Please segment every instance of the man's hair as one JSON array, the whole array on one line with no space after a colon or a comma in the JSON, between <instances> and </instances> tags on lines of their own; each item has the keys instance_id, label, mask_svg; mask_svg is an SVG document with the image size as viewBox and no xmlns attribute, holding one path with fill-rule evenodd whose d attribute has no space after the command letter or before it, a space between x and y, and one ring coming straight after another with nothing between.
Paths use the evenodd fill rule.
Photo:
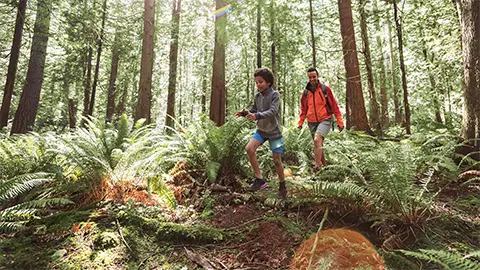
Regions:
<instances>
[{"instance_id":1,"label":"man's hair","mask_svg":"<svg viewBox=\"0 0 480 270\"><path fill-rule=\"evenodd\" d=\"M319 75L318 70L314 67L310 67L307 71L307 73L311 72L315 72L314 71L318 74L316 75Z\"/></svg>"},{"instance_id":2,"label":"man's hair","mask_svg":"<svg viewBox=\"0 0 480 270\"><path fill-rule=\"evenodd\" d=\"M271 84L269 85L272 86L274 82L275 78L273 73L270 69L266 68L258 68L254 73L254 77L260 76L261 77L267 82Z\"/></svg>"}]
</instances>

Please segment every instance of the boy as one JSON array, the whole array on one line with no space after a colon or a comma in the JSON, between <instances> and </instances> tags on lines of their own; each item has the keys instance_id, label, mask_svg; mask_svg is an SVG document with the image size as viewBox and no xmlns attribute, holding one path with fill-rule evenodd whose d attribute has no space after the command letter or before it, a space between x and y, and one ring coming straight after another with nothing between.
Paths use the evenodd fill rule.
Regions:
<instances>
[{"instance_id":1,"label":"boy","mask_svg":"<svg viewBox=\"0 0 480 270\"><path fill-rule=\"evenodd\" d=\"M249 160L255 175L251 189L253 191L260 190L268 186L260 171L258 160L256 158L256 151L258 147L268 140L273 155L273 159L280 182L279 189L279 197L286 200L287 192L285 182L284 171L281 156L284 152L283 143L283 139L279 123L279 109L280 101L279 92L273 89L274 75L268 68L259 68L254 73L255 81L258 92L255 96L254 100L254 104L252 108L248 110L243 110L236 113L236 117L243 116L250 120L256 121L257 129L255 133L247 145L245 149L248 155Z\"/></svg>"}]
</instances>

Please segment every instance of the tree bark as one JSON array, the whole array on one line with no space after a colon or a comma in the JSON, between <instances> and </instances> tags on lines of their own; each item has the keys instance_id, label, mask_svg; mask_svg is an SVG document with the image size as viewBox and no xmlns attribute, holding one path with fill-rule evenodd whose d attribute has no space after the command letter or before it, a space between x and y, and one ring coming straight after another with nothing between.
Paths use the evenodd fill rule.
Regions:
<instances>
[{"instance_id":1,"label":"tree bark","mask_svg":"<svg viewBox=\"0 0 480 270\"><path fill-rule=\"evenodd\" d=\"M213 66L212 83L210 103L210 119L218 126L224 125L225 120L226 94L225 71L225 58L226 36L227 15L224 15L215 19L215 36L214 53ZM216 0L216 10L224 6L224 0Z\"/></svg>"},{"instance_id":2,"label":"tree bark","mask_svg":"<svg viewBox=\"0 0 480 270\"><path fill-rule=\"evenodd\" d=\"M348 114L346 126L348 130L353 127L357 130L367 131L367 132L371 133L366 113L362 89L356 45L353 25L351 5L351 0L338 0L339 13L340 17L340 23L342 39L342 45L344 57L344 62L347 78L346 87L347 95L347 105L349 109L346 114Z\"/></svg>"},{"instance_id":3,"label":"tree bark","mask_svg":"<svg viewBox=\"0 0 480 270\"><path fill-rule=\"evenodd\" d=\"M392 26L390 20L391 19L388 19L389 43L390 52L391 64L391 74L393 93L394 102L395 116L395 122L396 124L400 124L402 120L402 111L400 106L398 85L397 84L397 73L396 75L397 66L394 48L393 47L393 43Z\"/></svg>"},{"instance_id":4,"label":"tree bark","mask_svg":"<svg viewBox=\"0 0 480 270\"><path fill-rule=\"evenodd\" d=\"M75 129L76 125L76 116L75 118L76 112L75 103L73 99L71 98L69 98L68 101L68 109L69 123L69 127L71 130Z\"/></svg>"},{"instance_id":5,"label":"tree bark","mask_svg":"<svg viewBox=\"0 0 480 270\"><path fill-rule=\"evenodd\" d=\"M52 0L38 0L37 5L37 12L35 22L30 56L26 80L21 96L20 100L14 119L11 131L11 134L20 133L25 133L33 129L39 102L44 73L49 31L50 23L50 11L52 7Z\"/></svg>"},{"instance_id":6,"label":"tree bark","mask_svg":"<svg viewBox=\"0 0 480 270\"><path fill-rule=\"evenodd\" d=\"M9 62L6 81L0 114L0 128L7 126L11 104L16 74L17 70L22 38L23 28L25 20L25 13L27 4L27 0L19 0L17 10L16 20L14 33Z\"/></svg>"},{"instance_id":7,"label":"tree bark","mask_svg":"<svg viewBox=\"0 0 480 270\"><path fill-rule=\"evenodd\" d=\"M93 111L95 103L96 88L97 88L99 72L100 65L100 61L102 49L104 34L104 32L106 16L107 0L104 0L103 4L103 8L102 23L100 31L100 35L97 41L98 46L97 49L97 54L96 65L95 69L94 78L91 95L89 106L88 115L91 116L93 115Z\"/></svg>"},{"instance_id":8,"label":"tree bark","mask_svg":"<svg viewBox=\"0 0 480 270\"><path fill-rule=\"evenodd\" d=\"M87 71L85 80L84 91L83 113L84 118L88 115L89 106L90 102L91 86L91 75L92 65L91 63L93 55L93 50L91 46L89 44L87 60Z\"/></svg>"},{"instance_id":9,"label":"tree bark","mask_svg":"<svg viewBox=\"0 0 480 270\"><path fill-rule=\"evenodd\" d=\"M262 56L261 37L261 12L262 0L257 0L257 45L257 68L263 67L262 66Z\"/></svg>"},{"instance_id":10,"label":"tree bark","mask_svg":"<svg viewBox=\"0 0 480 270\"><path fill-rule=\"evenodd\" d=\"M175 98L176 86L177 74L178 52L178 44L179 34L180 18L181 4L181 0L172 0L172 26L171 39L169 61L170 61L169 72L168 95L167 107L166 120L166 126L172 128L174 127L175 109Z\"/></svg>"},{"instance_id":11,"label":"tree bark","mask_svg":"<svg viewBox=\"0 0 480 270\"><path fill-rule=\"evenodd\" d=\"M116 91L117 87L116 86L116 82L118 71L118 67L120 56L120 51L118 47L119 46L118 41L118 37L119 33L117 31L116 36L116 42L114 41L112 56L112 61L111 66L109 83L108 92L107 103L106 120L107 122L111 122L115 111L115 103Z\"/></svg>"},{"instance_id":12,"label":"tree bark","mask_svg":"<svg viewBox=\"0 0 480 270\"><path fill-rule=\"evenodd\" d=\"M381 36L377 35L376 39L379 53L379 57L378 61L380 70L380 85L381 107L381 116L380 121L383 129L389 126L388 105L388 97L386 83L385 64L384 60L383 47L383 42ZM381 32L380 23L380 18L378 18L375 23L376 29L378 33ZM374 0L373 3L375 12L378 13L377 2L378 1Z\"/></svg>"},{"instance_id":13,"label":"tree bark","mask_svg":"<svg viewBox=\"0 0 480 270\"><path fill-rule=\"evenodd\" d=\"M271 47L271 67L275 78L277 78L276 61L276 55L275 38L275 17L274 0L271 0L270 5L270 14L271 34L271 42L272 40ZM277 87L277 80L275 80L272 86L275 90Z\"/></svg>"},{"instance_id":14,"label":"tree bark","mask_svg":"<svg viewBox=\"0 0 480 270\"><path fill-rule=\"evenodd\" d=\"M461 136L468 141L472 145L476 144L479 150L480 144L474 140L480 137L478 133L480 129L479 125L480 117L480 36L480 1L472 0L457 0L457 4L459 5L462 30L463 72L464 70L463 79L465 85L464 92L464 106L462 123Z\"/></svg>"},{"instance_id":15,"label":"tree bark","mask_svg":"<svg viewBox=\"0 0 480 270\"><path fill-rule=\"evenodd\" d=\"M142 51L141 64L140 77L137 106L136 108L135 121L145 117L147 123L151 123L151 113L152 91L151 93L152 81L154 44L154 24L155 4L155 0L144 0L144 35L142 45Z\"/></svg>"},{"instance_id":16,"label":"tree bark","mask_svg":"<svg viewBox=\"0 0 480 270\"><path fill-rule=\"evenodd\" d=\"M313 67L316 67L316 50L315 39L313 21L313 15L312 0L309 0L309 13L310 27L312 47L312 51Z\"/></svg>"},{"instance_id":17,"label":"tree bark","mask_svg":"<svg viewBox=\"0 0 480 270\"><path fill-rule=\"evenodd\" d=\"M402 77L403 100L403 102L405 113L405 122L406 134L411 134L410 125L410 109L408 99L408 94L406 76L406 72L403 53L402 27L398 15L398 10L396 1L393 1L394 14L396 25L397 34L399 50L400 65Z\"/></svg>"},{"instance_id":18,"label":"tree bark","mask_svg":"<svg viewBox=\"0 0 480 270\"><path fill-rule=\"evenodd\" d=\"M363 43L363 50L366 69L367 75L367 80L369 92L370 102L370 124L377 129L378 134L382 134L382 128L379 117L379 108L376 96L372 67L369 39L368 36L368 31L366 22L365 7L365 0L359 0L361 35Z\"/></svg>"}]
</instances>

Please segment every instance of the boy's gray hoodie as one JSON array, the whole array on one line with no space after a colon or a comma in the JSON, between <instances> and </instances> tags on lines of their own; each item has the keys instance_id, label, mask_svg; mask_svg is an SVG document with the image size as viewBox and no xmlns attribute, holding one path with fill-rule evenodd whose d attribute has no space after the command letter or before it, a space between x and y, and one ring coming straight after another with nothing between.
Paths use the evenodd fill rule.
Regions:
<instances>
[{"instance_id":1,"label":"boy's gray hoodie","mask_svg":"<svg viewBox=\"0 0 480 270\"><path fill-rule=\"evenodd\" d=\"M282 137L280 126L279 116L280 104L280 96L279 92L275 90L271 87L270 87L261 93L256 93L254 100L254 106L248 111L255 114L257 121L256 123L259 134L266 139L270 139L274 140Z\"/></svg>"}]
</instances>

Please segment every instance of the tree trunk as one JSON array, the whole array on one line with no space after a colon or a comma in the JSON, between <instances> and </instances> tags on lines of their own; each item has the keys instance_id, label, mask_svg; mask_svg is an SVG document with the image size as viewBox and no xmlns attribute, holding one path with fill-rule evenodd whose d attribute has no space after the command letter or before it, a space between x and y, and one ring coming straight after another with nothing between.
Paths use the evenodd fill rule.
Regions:
<instances>
[{"instance_id":1,"label":"tree trunk","mask_svg":"<svg viewBox=\"0 0 480 270\"><path fill-rule=\"evenodd\" d=\"M215 19L215 36L214 53L213 66L212 83L210 103L210 119L218 126L224 125L225 119L226 93L225 76L225 58L226 36L227 15L224 15ZM221 8L224 4L223 0L216 0L216 9Z\"/></svg>"},{"instance_id":2,"label":"tree trunk","mask_svg":"<svg viewBox=\"0 0 480 270\"><path fill-rule=\"evenodd\" d=\"M275 78L277 78L276 63L276 55L275 40L275 19L274 15L275 13L274 4L274 0L271 0L270 5L270 14L271 34L271 42L272 40L271 49L271 67ZM272 86L275 90L277 87L277 80L275 80Z\"/></svg>"},{"instance_id":3,"label":"tree trunk","mask_svg":"<svg viewBox=\"0 0 480 270\"><path fill-rule=\"evenodd\" d=\"M76 110L74 100L71 98L69 98L68 101L68 109L69 123L69 127L71 130L75 129L76 125L76 119L75 114L76 116Z\"/></svg>"},{"instance_id":4,"label":"tree trunk","mask_svg":"<svg viewBox=\"0 0 480 270\"><path fill-rule=\"evenodd\" d=\"M155 0L144 0L144 35L142 45L142 51L141 64L140 77L137 106L136 108L135 121L145 117L147 123L151 123L151 110L152 94L151 90L152 84L153 60L154 56L153 54L154 50L154 24L155 4Z\"/></svg>"},{"instance_id":5,"label":"tree trunk","mask_svg":"<svg viewBox=\"0 0 480 270\"><path fill-rule=\"evenodd\" d=\"M20 52L22 36L25 19L25 13L27 4L27 0L19 0L17 11L15 27L14 34L8 68L6 81L0 114L0 128L7 126L11 104L17 68L18 64L19 52Z\"/></svg>"},{"instance_id":6,"label":"tree trunk","mask_svg":"<svg viewBox=\"0 0 480 270\"><path fill-rule=\"evenodd\" d=\"M41 89L43 81L44 70L50 23L50 11L52 7L52 0L38 0L37 5L37 12L35 22L30 56L26 80L21 96L20 100L14 119L11 131L11 134L18 133L25 133L33 129L34 124L39 103Z\"/></svg>"},{"instance_id":7,"label":"tree trunk","mask_svg":"<svg viewBox=\"0 0 480 270\"><path fill-rule=\"evenodd\" d=\"M181 0L173 0L172 13L172 26L171 39L169 61L170 61L169 72L168 95L167 107L166 118L166 126L172 128L174 127L175 109L175 101L176 84L177 74L178 52L178 44L179 34L180 18L181 4ZM169 129L166 130L169 131Z\"/></svg>"},{"instance_id":8,"label":"tree trunk","mask_svg":"<svg viewBox=\"0 0 480 270\"><path fill-rule=\"evenodd\" d=\"M379 117L379 108L376 96L372 67L371 57L369 44L368 31L366 21L366 17L364 8L365 6L365 0L360 0L359 3L360 17L361 35L363 43L363 47L364 57L367 75L367 79L369 92L370 102L370 124L377 129L378 134L382 134L382 129Z\"/></svg>"},{"instance_id":9,"label":"tree trunk","mask_svg":"<svg viewBox=\"0 0 480 270\"><path fill-rule=\"evenodd\" d=\"M257 68L263 67L262 66L262 56L261 37L261 12L262 0L257 0L257 45Z\"/></svg>"},{"instance_id":10,"label":"tree trunk","mask_svg":"<svg viewBox=\"0 0 480 270\"><path fill-rule=\"evenodd\" d=\"M313 15L312 0L309 0L309 13L310 27L312 47L312 51L313 67L316 67L316 50L315 39L313 21Z\"/></svg>"},{"instance_id":11,"label":"tree trunk","mask_svg":"<svg viewBox=\"0 0 480 270\"><path fill-rule=\"evenodd\" d=\"M478 139L479 133L475 130L480 129L478 125L480 118L480 43L480 1L472 0L456 0L460 7L460 13L462 29L462 39L464 82L465 86L464 91L464 106L462 124L461 136L468 141L472 145L476 144L478 149L480 144L474 140Z\"/></svg>"},{"instance_id":12,"label":"tree trunk","mask_svg":"<svg viewBox=\"0 0 480 270\"><path fill-rule=\"evenodd\" d=\"M118 49L119 43L118 45L115 41L113 46L114 46L112 54L112 59L110 77L108 91L107 103L106 120L107 122L111 122L115 109L116 85L116 81L117 77L119 60L120 56L120 50ZM116 35L116 39L118 42L118 38L119 33L117 31Z\"/></svg>"},{"instance_id":13,"label":"tree trunk","mask_svg":"<svg viewBox=\"0 0 480 270\"><path fill-rule=\"evenodd\" d=\"M441 117L441 111L438 91L437 90L436 82L432 71L430 66L433 62L433 59L428 58L428 54L426 46L424 40L422 39L423 50L423 54L426 62L428 77L429 75L429 79L431 86L431 95L433 98L433 103L435 111L435 120L439 123L443 123L443 121Z\"/></svg>"},{"instance_id":14,"label":"tree trunk","mask_svg":"<svg viewBox=\"0 0 480 270\"><path fill-rule=\"evenodd\" d=\"M104 0L103 4L103 8L102 23L100 31L100 35L97 42L98 45L97 50L97 54L96 65L95 69L94 78L91 95L89 106L88 115L91 116L93 115L93 110L95 103L96 87L97 89L98 78L100 65L100 61L102 49L103 40L104 36L104 32L106 16L107 0Z\"/></svg>"},{"instance_id":15,"label":"tree trunk","mask_svg":"<svg viewBox=\"0 0 480 270\"><path fill-rule=\"evenodd\" d=\"M398 15L398 10L397 6L396 1L393 1L394 10L394 14L396 25L399 50L400 65L402 76L403 99L403 101L405 112L405 122L406 134L411 134L410 125L410 109L408 100L408 96L406 76L406 72L403 53L402 27Z\"/></svg>"},{"instance_id":16,"label":"tree trunk","mask_svg":"<svg viewBox=\"0 0 480 270\"><path fill-rule=\"evenodd\" d=\"M390 19L388 19L389 43L390 52L391 64L391 75L393 91L395 115L395 122L396 124L400 124L402 120L402 111L400 106L398 85L397 84L397 73L396 75L397 66L395 54L393 47L392 25L391 24Z\"/></svg>"},{"instance_id":17,"label":"tree trunk","mask_svg":"<svg viewBox=\"0 0 480 270\"><path fill-rule=\"evenodd\" d=\"M356 45L355 39L353 22L352 17L351 4L351 0L338 0L339 13L340 17L340 23L342 39L342 45L344 57L344 62L347 78L346 86L348 110L349 116L347 120L346 126L348 130L353 127L357 130L371 132L366 113L362 89Z\"/></svg>"},{"instance_id":18,"label":"tree trunk","mask_svg":"<svg viewBox=\"0 0 480 270\"><path fill-rule=\"evenodd\" d=\"M91 89L90 90L91 84L91 75L92 65L91 63L93 55L93 50L91 46L89 45L87 60L87 72L85 80L84 92L83 113L84 118L88 115L88 111L89 109Z\"/></svg>"},{"instance_id":19,"label":"tree trunk","mask_svg":"<svg viewBox=\"0 0 480 270\"><path fill-rule=\"evenodd\" d=\"M381 105L381 116L380 121L383 129L389 126L388 105L388 97L387 93L385 67L383 49L383 42L381 36L377 34L376 39L379 53L379 57L378 61L380 70L380 83ZM376 27L376 31L379 33L381 32L380 23L380 18L377 18L375 23ZM377 2L378 1L374 0L373 3L375 12L378 13Z\"/></svg>"}]
</instances>

